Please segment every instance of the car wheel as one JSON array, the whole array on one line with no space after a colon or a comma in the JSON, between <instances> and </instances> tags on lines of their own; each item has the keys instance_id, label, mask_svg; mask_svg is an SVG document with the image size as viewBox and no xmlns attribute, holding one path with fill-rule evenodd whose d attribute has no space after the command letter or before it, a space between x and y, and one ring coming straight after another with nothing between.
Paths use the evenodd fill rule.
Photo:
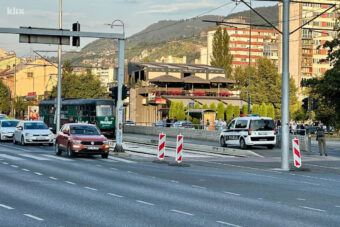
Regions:
<instances>
[{"instance_id":1,"label":"car wheel","mask_svg":"<svg viewBox=\"0 0 340 227\"><path fill-rule=\"evenodd\" d=\"M26 145L25 142L23 135L21 138L21 145L24 146Z\"/></svg>"},{"instance_id":2,"label":"car wheel","mask_svg":"<svg viewBox=\"0 0 340 227\"><path fill-rule=\"evenodd\" d=\"M222 135L222 137L220 137L220 143L221 147L226 147L227 146L226 143L225 139Z\"/></svg>"},{"instance_id":3,"label":"car wheel","mask_svg":"<svg viewBox=\"0 0 340 227\"><path fill-rule=\"evenodd\" d=\"M69 158L72 158L74 155L70 145L69 143L67 149L67 154Z\"/></svg>"},{"instance_id":4,"label":"car wheel","mask_svg":"<svg viewBox=\"0 0 340 227\"><path fill-rule=\"evenodd\" d=\"M101 154L102 158L107 159L109 155L108 152L107 154L102 154L102 156Z\"/></svg>"},{"instance_id":5,"label":"car wheel","mask_svg":"<svg viewBox=\"0 0 340 227\"><path fill-rule=\"evenodd\" d=\"M267 145L268 150L269 149L273 149L274 147L274 145Z\"/></svg>"},{"instance_id":6,"label":"car wheel","mask_svg":"<svg viewBox=\"0 0 340 227\"><path fill-rule=\"evenodd\" d=\"M2 136L0 132L0 143L2 140Z\"/></svg>"},{"instance_id":7,"label":"car wheel","mask_svg":"<svg viewBox=\"0 0 340 227\"><path fill-rule=\"evenodd\" d=\"M63 153L62 152L59 147L58 143L56 143L55 148L55 152L57 156L59 156Z\"/></svg>"},{"instance_id":8,"label":"car wheel","mask_svg":"<svg viewBox=\"0 0 340 227\"><path fill-rule=\"evenodd\" d=\"M241 137L240 142L240 148L243 149L247 149L247 146L243 137L242 139Z\"/></svg>"},{"instance_id":9,"label":"car wheel","mask_svg":"<svg viewBox=\"0 0 340 227\"><path fill-rule=\"evenodd\" d=\"M50 143L47 145L52 146L53 146L53 143Z\"/></svg>"}]
</instances>

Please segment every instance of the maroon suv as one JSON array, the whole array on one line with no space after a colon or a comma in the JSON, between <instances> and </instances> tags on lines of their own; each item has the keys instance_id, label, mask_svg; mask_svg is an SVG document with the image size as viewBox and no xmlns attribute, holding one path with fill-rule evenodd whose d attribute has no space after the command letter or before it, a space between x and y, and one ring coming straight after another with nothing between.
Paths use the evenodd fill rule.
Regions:
<instances>
[{"instance_id":1,"label":"maroon suv","mask_svg":"<svg viewBox=\"0 0 340 227\"><path fill-rule=\"evenodd\" d=\"M108 141L106 137L102 135L98 128L94 125L90 124L78 123L72 123L68 124L64 124L57 136L56 139L56 145L55 147L56 151L56 155L61 155L63 151L67 152L68 158L78 154L100 155L104 158L108 158L109 152L109 145Z\"/></svg>"}]
</instances>

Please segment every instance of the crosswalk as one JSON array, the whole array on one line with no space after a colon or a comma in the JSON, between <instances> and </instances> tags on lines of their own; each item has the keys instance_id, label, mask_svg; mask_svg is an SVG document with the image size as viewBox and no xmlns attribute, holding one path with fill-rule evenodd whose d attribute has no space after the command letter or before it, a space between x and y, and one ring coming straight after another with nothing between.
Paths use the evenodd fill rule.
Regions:
<instances>
[{"instance_id":1,"label":"crosswalk","mask_svg":"<svg viewBox=\"0 0 340 227\"><path fill-rule=\"evenodd\" d=\"M76 158L72 159L54 155L50 154L33 154L19 153L17 154L0 154L0 160L4 160L20 161L31 160L31 159L39 161L56 161L56 160L68 162L82 161L86 161L90 162L95 161L99 161L115 163L117 162L133 164L138 162L130 160L127 159L109 156L109 158L107 159L100 159L102 158L94 159L90 159Z\"/></svg>"}]
</instances>

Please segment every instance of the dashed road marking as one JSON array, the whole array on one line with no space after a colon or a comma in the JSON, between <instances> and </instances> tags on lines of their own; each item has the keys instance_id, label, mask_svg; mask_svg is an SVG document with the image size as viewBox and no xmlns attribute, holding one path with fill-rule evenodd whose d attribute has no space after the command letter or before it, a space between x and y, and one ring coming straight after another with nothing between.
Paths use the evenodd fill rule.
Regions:
<instances>
[{"instance_id":1,"label":"dashed road marking","mask_svg":"<svg viewBox=\"0 0 340 227\"><path fill-rule=\"evenodd\" d=\"M335 205L335 207L340 208L340 205Z\"/></svg>"},{"instance_id":2,"label":"dashed road marking","mask_svg":"<svg viewBox=\"0 0 340 227\"><path fill-rule=\"evenodd\" d=\"M25 160L19 157L14 156L5 154L0 154L0 157L7 159L14 160Z\"/></svg>"},{"instance_id":3,"label":"dashed road marking","mask_svg":"<svg viewBox=\"0 0 340 227\"><path fill-rule=\"evenodd\" d=\"M97 189L89 187L83 187L86 189L90 190L97 191Z\"/></svg>"},{"instance_id":4,"label":"dashed road marking","mask_svg":"<svg viewBox=\"0 0 340 227\"><path fill-rule=\"evenodd\" d=\"M119 170L113 167L109 168L112 170Z\"/></svg>"},{"instance_id":5,"label":"dashed road marking","mask_svg":"<svg viewBox=\"0 0 340 227\"><path fill-rule=\"evenodd\" d=\"M8 165L8 163L6 162L2 162L3 164Z\"/></svg>"},{"instance_id":6,"label":"dashed road marking","mask_svg":"<svg viewBox=\"0 0 340 227\"><path fill-rule=\"evenodd\" d=\"M21 156L30 158L41 161L49 160L51 160L40 156L39 156L27 154L18 154Z\"/></svg>"},{"instance_id":7,"label":"dashed road marking","mask_svg":"<svg viewBox=\"0 0 340 227\"><path fill-rule=\"evenodd\" d=\"M176 213L185 214L183 215L193 216L193 214L186 212L178 210L172 209L173 210L169 210Z\"/></svg>"},{"instance_id":8,"label":"dashed road marking","mask_svg":"<svg viewBox=\"0 0 340 227\"><path fill-rule=\"evenodd\" d=\"M53 180L59 180L57 178L50 176L49 178Z\"/></svg>"},{"instance_id":9,"label":"dashed road marking","mask_svg":"<svg viewBox=\"0 0 340 227\"><path fill-rule=\"evenodd\" d=\"M128 163L137 163L134 161L129 160L116 157L109 156L111 157L107 157L111 160L114 160L123 162Z\"/></svg>"},{"instance_id":10,"label":"dashed road marking","mask_svg":"<svg viewBox=\"0 0 340 227\"><path fill-rule=\"evenodd\" d=\"M300 206L298 207L302 208L315 211L322 212L327 212L324 210L315 208L304 206Z\"/></svg>"},{"instance_id":11,"label":"dashed road marking","mask_svg":"<svg viewBox=\"0 0 340 227\"><path fill-rule=\"evenodd\" d=\"M97 164L96 166L98 167L102 167L102 165Z\"/></svg>"},{"instance_id":12,"label":"dashed road marking","mask_svg":"<svg viewBox=\"0 0 340 227\"><path fill-rule=\"evenodd\" d=\"M23 214L26 216L39 221L43 221L44 219L38 217L30 214Z\"/></svg>"},{"instance_id":13,"label":"dashed road marking","mask_svg":"<svg viewBox=\"0 0 340 227\"><path fill-rule=\"evenodd\" d=\"M196 185L192 185L192 187L202 189L206 189L206 187L204 187Z\"/></svg>"},{"instance_id":14,"label":"dashed road marking","mask_svg":"<svg viewBox=\"0 0 340 227\"><path fill-rule=\"evenodd\" d=\"M0 207L10 210L13 210L15 208L2 204L0 204Z\"/></svg>"},{"instance_id":15,"label":"dashed road marking","mask_svg":"<svg viewBox=\"0 0 340 227\"><path fill-rule=\"evenodd\" d=\"M108 195L120 198L125 197L123 196L112 193L107 193Z\"/></svg>"},{"instance_id":16,"label":"dashed road marking","mask_svg":"<svg viewBox=\"0 0 340 227\"><path fill-rule=\"evenodd\" d=\"M34 172L35 174L40 176L44 174L38 172Z\"/></svg>"},{"instance_id":17,"label":"dashed road marking","mask_svg":"<svg viewBox=\"0 0 340 227\"><path fill-rule=\"evenodd\" d=\"M131 171L126 171L131 174L137 174L135 172Z\"/></svg>"},{"instance_id":18,"label":"dashed road marking","mask_svg":"<svg viewBox=\"0 0 340 227\"><path fill-rule=\"evenodd\" d=\"M236 227L242 227L238 225L237 225L222 221L215 221L218 223L229 226Z\"/></svg>"},{"instance_id":19,"label":"dashed road marking","mask_svg":"<svg viewBox=\"0 0 340 227\"><path fill-rule=\"evenodd\" d=\"M16 165L10 165L11 167L18 168L18 166Z\"/></svg>"},{"instance_id":20,"label":"dashed road marking","mask_svg":"<svg viewBox=\"0 0 340 227\"><path fill-rule=\"evenodd\" d=\"M303 201L307 200L306 199L302 198L296 198L296 200Z\"/></svg>"},{"instance_id":21,"label":"dashed road marking","mask_svg":"<svg viewBox=\"0 0 340 227\"><path fill-rule=\"evenodd\" d=\"M54 155L44 154L43 156L52 158L65 161L74 161L72 160L67 158L59 157Z\"/></svg>"},{"instance_id":22,"label":"dashed road marking","mask_svg":"<svg viewBox=\"0 0 340 227\"><path fill-rule=\"evenodd\" d=\"M171 180L172 183L179 183L179 182L175 180Z\"/></svg>"},{"instance_id":23,"label":"dashed road marking","mask_svg":"<svg viewBox=\"0 0 340 227\"><path fill-rule=\"evenodd\" d=\"M155 204L147 202L140 200L136 200L136 202L148 205L152 206Z\"/></svg>"},{"instance_id":24,"label":"dashed road marking","mask_svg":"<svg viewBox=\"0 0 340 227\"><path fill-rule=\"evenodd\" d=\"M29 172L30 170L23 168L22 170L26 172Z\"/></svg>"},{"instance_id":25,"label":"dashed road marking","mask_svg":"<svg viewBox=\"0 0 340 227\"><path fill-rule=\"evenodd\" d=\"M68 181L64 181L67 183L73 185L77 184L76 183Z\"/></svg>"},{"instance_id":26,"label":"dashed road marking","mask_svg":"<svg viewBox=\"0 0 340 227\"><path fill-rule=\"evenodd\" d=\"M240 194L226 191L223 192L226 194L237 196L240 196Z\"/></svg>"}]
</instances>

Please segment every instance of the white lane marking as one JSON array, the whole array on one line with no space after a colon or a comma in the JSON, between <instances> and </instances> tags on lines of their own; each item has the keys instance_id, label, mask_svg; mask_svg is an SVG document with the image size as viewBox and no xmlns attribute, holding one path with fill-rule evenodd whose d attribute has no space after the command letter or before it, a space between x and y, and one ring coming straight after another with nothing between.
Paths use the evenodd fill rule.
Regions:
<instances>
[{"instance_id":1,"label":"white lane marking","mask_svg":"<svg viewBox=\"0 0 340 227\"><path fill-rule=\"evenodd\" d=\"M196 185L192 185L192 187L202 189L206 189L206 187L204 187Z\"/></svg>"},{"instance_id":2,"label":"white lane marking","mask_svg":"<svg viewBox=\"0 0 340 227\"><path fill-rule=\"evenodd\" d=\"M258 200L263 200L263 198L258 198Z\"/></svg>"},{"instance_id":3,"label":"white lane marking","mask_svg":"<svg viewBox=\"0 0 340 227\"><path fill-rule=\"evenodd\" d=\"M2 162L3 164L8 165L8 163L6 162Z\"/></svg>"},{"instance_id":4,"label":"white lane marking","mask_svg":"<svg viewBox=\"0 0 340 227\"><path fill-rule=\"evenodd\" d=\"M13 210L15 208L2 204L0 204L0 207L10 210Z\"/></svg>"},{"instance_id":5,"label":"white lane marking","mask_svg":"<svg viewBox=\"0 0 340 227\"><path fill-rule=\"evenodd\" d=\"M147 202L140 200L136 200L136 202L148 205L152 206L155 204Z\"/></svg>"},{"instance_id":6,"label":"white lane marking","mask_svg":"<svg viewBox=\"0 0 340 227\"><path fill-rule=\"evenodd\" d=\"M44 174L38 172L34 172L35 174L40 176Z\"/></svg>"},{"instance_id":7,"label":"white lane marking","mask_svg":"<svg viewBox=\"0 0 340 227\"><path fill-rule=\"evenodd\" d=\"M124 197L123 196L112 193L107 193L108 195L120 198Z\"/></svg>"},{"instance_id":8,"label":"white lane marking","mask_svg":"<svg viewBox=\"0 0 340 227\"><path fill-rule=\"evenodd\" d=\"M83 187L86 189L90 190L97 191L97 189L89 187Z\"/></svg>"},{"instance_id":9,"label":"white lane marking","mask_svg":"<svg viewBox=\"0 0 340 227\"><path fill-rule=\"evenodd\" d=\"M304 164L307 165L318 167L325 168L329 169L340 170L340 168L332 167L318 165L306 163Z\"/></svg>"},{"instance_id":10,"label":"white lane marking","mask_svg":"<svg viewBox=\"0 0 340 227\"><path fill-rule=\"evenodd\" d=\"M27 172L31 171L29 170L24 168L22 170Z\"/></svg>"},{"instance_id":11,"label":"white lane marking","mask_svg":"<svg viewBox=\"0 0 340 227\"><path fill-rule=\"evenodd\" d=\"M223 192L230 195L239 196L241 195L236 193L225 191Z\"/></svg>"},{"instance_id":12,"label":"white lane marking","mask_svg":"<svg viewBox=\"0 0 340 227\"><path fill-rule=\"evenodd\" d=\"M39 221L43 221L44 219L38 217L30 214L23 214L26 216Z\"/></svg>"},{"instance_id":13,"label":"white lane marking","mask_svg":"<svg viewBox=\"0 0 340 227\"><path fill-rule=\"evenodd\" d=\"M123 162L128 163L137 163L134 161L128 160L116 157L113 157L112 156L108 157L109 159Z\"/></svg>"},{"instance_id":14,"label":"white lane marking","mask_svg":"<svg viewBox=\"0 0 340 227\"><path fill-rule=\"evenodd\" d=\"M315 208L304 206L300 206L298 207L310 210L322 212L327 212L324 210Z\"/></svg>"},{"instance_id":15,"label":"white lane marking","mask_svg":"<svg viewBox=\"0 0 340 227\"><path fill-rule=\"evenodd\" d=\"M340 205L335 205L335 207L340 208Z\"/></svg>"},{"instance_id":16,"label":"white lane marking","mask_svg":"<svg viewBox=\"0 0 340 227\"><path fill-rule=\"evenodd\" d=\"M11 167L18 168L18 166L16 165L10 165Z\"/></svg>"},{"instance_id":17,"label":"white lane marking","mask_svg":"<svg viewBox=\"0 0 340 227\"><path fill-rule=\"evenodd\" d=\"M186 212L178 210L173 209L169 211L171 211L177 213L183 214L186 215L193 216L193 214Z\"/></svg>"},{"instance_id":18,"label":"white lane marking","mask_svg":"<svg viewBox=\"0 0 340 227\"><path fill-rule=\"evenodd\" d=\"M50 178L49 176L50 179L55 180L59 180L56 178L51 176Z\"/></svg>"},{"instance_id":19,"label":"white lane marking","mask_svg":"<svg viewBox=\"0 0 340 227\"><path fill-rule=\"evenodd\" d=\"M44 156L56 159L66 161L73 161L73 160L66 158L60 157L53 155L45 154L42 156Z\"/></svg>"},{"instance_id":20,"label":"white lane marking","mask_svg":"<svg viewBox=\"0 0 340 227\"><path fill-rule=\"evenodd\" d=\"M131 174L137 174L135 172L131 171L126 171Z\"/></svg>"},{"instance_id":21,"label":"white lane marking","mask_svg":"<svg viewBox=\"0 0 340 227\"><path fill-rule=\"evenodd\" d=\"M21 148L17 146L9 146L1 144L0 146L1 146L13 149L14 148L17 150L27 151L30 152L31 150Z\"/></svg>"},{"instance_id":22,"label":"white lane marking","mask_svg":"<svg viewBox=\"0 0 340 227\"><path fill-rule=\"evenodd\" d=\"M21 156L30 158L41 161L47 160L51 160L43 157L42 157L34 155L26 154L18 154Z\"/></svg>"},{"instance_id":23,"label":"white lane marking","mask_svg":"<svg viewBox=\"0 0 340 227\"><path fill-rule=\"evenodd\" d=\"M296 198L296 200L303 201L307 200L306 199L302 198Z\"/></svg>"},{"instance_id":24,"label":"white lane marking","mask_svg":"<svg viewBox=\"0 0 340 227\"><path fill-rule=\"evenodd\" d=\"M237 225L222 221L216 221L216 222L221 224L230 226L235 227L242 227L238 225Z\"/></svg>"},{"instance_id":25,"label":"white lane marking","mask_svg":"<svg viewBox=\"0 0 340 227\"><path fill-rule=\"evenodd\" d=\"M153 176L152 175L152 179L155 179L157 177Z\"/></svg>"},{"instance_id":26,"label":"white lane marking","mask_svg":"<svg viewBox=\"0 0 340 227\"><path fill-rule=\"evenodd\" d=\"M175 180L171 180L172 183L179 183L179 182Z\"/></svg>"},{"instance_id":27,"label":"white lane marking","mask_svg":"<svg viewBox=\"0 0 340 227\"><path fill-rule=\"evenodd\" d=\"M24 160L22 158L10 155L4 154L0 154L0 157L7 159L14 160Z\"/></svg>"},{"instance_id":28,"label":"white lane marking","mask_svg":"<svg viewBox=\"0 0 340 227\"><path fill-rule=\"evenodd\" d=\"M102 159L102 161L114 163L117 163L119 161L108 159Z\"/></svg>"},{"instance_id":29,"label":"white lane marking","mask_svg":"<svg viewBox=\"0 0 340 227\"><path fill-rule=\"evenodd\" d=\"M98 167L102 167L102 165L97 164L96 166Z\"/></svg>"},{"instance_id":30,"label":"white lane marking","mask_svg":"<svg viewBox=\"0 0 340 227\"><path fill-rule=\"evenodd\" d=\"M68 181L64 181L67 183L73 185L77 184L76 183Z\"/></svg>"},{"instance_id":31,"label":"white lane marking","mask_svg":"<svg viewBox=\"0 0 340 227\"><path fill-rule=\"evenodd\" d=\"M118 169L111 167L110 169L114 170L118 170Z\"/></svg>"}]
</instances>

